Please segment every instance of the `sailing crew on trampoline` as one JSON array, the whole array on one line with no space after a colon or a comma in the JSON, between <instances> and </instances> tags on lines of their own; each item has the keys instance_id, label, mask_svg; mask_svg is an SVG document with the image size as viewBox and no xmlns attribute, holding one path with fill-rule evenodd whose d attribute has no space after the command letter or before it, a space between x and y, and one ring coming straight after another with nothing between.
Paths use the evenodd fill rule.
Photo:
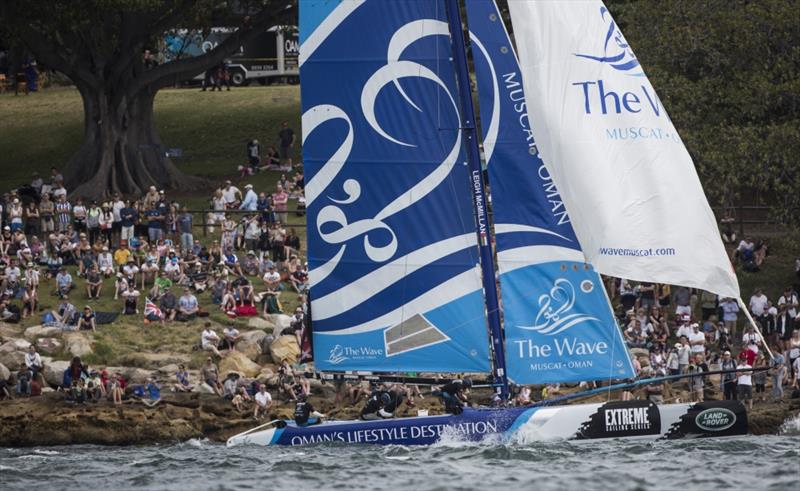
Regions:
<instances>
[{"instance_id":1,"label":"sailing crew on trampoline","mask_svg":"<svg viewBox=\"0 0 800 491\"><path fill-rule=\"evenodd\" d=\"M388 392L373 390L364 407L361 411L360 418L367 421L383 419L381 412L383 412L384 408L390 404L391 404L391 397Z\"/></svg>"},{"instance_id":2,"label":"sailing crew on trampoline","mask_svg":"<svg viewBox=\"0 0 800 491\"><path fill-rule=\"evenodd\" d=\"M441 396L445 407L445 411L452 414L457 415L462 413L464 405L468 402L466 394L464 392L472 387L472 383L471 379L466 378L462 380L457 379L441 387Z\"/></svg>"},{"instance_id":3,"label":"sailing crew on trampoline","mask_svg":"<svg viewBox=\"0 0 800 491\"><path fill-rule=\"evenodd\" d=\"M386 389L381 392L381 398L384 394L389 395L388 402L382 401L384 402L383 407L378 410L378 415L384 419L389 419L394 417L394 414L403 402L405 395L405 389L401 386L395 385L390 388Z\"/></svg>"},{"instance_id":4,"label":"sailing crew on trampoline","mask_svg":"<svg viewBox=\"0 0 800 491\"><path fill-rule=\"evenodd\" d=\"M306 395L301 393L298 397L294 412L294 420L297 425L302 427L320 424L324 415L316 411L308 401Z\"/></svg>"}]
</instances>

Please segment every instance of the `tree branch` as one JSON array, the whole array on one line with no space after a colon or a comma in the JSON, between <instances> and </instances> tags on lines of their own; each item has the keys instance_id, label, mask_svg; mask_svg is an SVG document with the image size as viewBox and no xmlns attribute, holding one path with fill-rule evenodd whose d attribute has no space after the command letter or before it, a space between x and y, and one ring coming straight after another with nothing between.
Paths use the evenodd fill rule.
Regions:
<instances>
[{"instance_id":1,"label":"tree branch","mask_svg":"<svg viewBox=\"0 0 800 491\"><path fill-rule=\"evenodd\" d=\"M137 92L151 86L155 91L176 81L192 77L219 63L232 54L242 45L248 42L268 27L286 20L295 12L294 7L288 7L277 11L267 6L255 16L251 18L248 23L239 28L215 48L200 56L182 59L164 64L147 71L128 93L129 98Z\"/></svg>"}]
</instances>

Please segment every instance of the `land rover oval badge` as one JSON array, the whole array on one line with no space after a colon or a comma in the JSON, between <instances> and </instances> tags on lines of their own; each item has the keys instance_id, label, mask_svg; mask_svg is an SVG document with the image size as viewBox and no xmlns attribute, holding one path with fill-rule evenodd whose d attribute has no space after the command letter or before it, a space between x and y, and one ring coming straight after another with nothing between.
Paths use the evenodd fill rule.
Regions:
<instances>
[{"instance_id":1,"label":"land rover oval badge","mask_svg":"<svg viewBox=\"0 0 800 491\"><path fill-rule=\"evenodd\" d=\"M736 421L736 416L734 412L725 408L711 408L703 411L698 414L695 419L696 425L701 429L707 431L718 432L723 431L733 426Z\"/></svg>"}]
</instances>

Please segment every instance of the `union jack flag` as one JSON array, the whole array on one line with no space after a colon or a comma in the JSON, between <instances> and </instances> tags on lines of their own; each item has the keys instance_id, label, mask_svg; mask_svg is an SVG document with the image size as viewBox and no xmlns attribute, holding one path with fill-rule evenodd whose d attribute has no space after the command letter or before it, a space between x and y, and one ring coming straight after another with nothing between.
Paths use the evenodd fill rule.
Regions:
<instances>
[{"instance_id":1,"label":"union jack flag","mask_svg":"<svg viewBox=\"0 0 800 491\"><path fill-rule=\"evenodd\" d=\"M147 297L145 300L144 317L149 320L154 320L163 319L163 314L161 310Z\"/></svg>"}]
</instances>

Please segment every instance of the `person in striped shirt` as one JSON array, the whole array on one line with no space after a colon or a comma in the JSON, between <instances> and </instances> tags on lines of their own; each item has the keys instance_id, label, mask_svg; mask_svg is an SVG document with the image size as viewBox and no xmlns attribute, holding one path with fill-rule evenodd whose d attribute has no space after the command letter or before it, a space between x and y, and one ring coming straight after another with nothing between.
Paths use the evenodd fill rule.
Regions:
<instances>
[{"instance_id":1,"label":"person in striped shirt","mask_svg":"<svg viewBox=\"0 0 800 491\"><path fill-rule=\"evenodd\" d=\"M67 230L68 226L71 222L72 218L71 212L72 208L71 204L67 201L66 196L61 195L55 205L56 221L57 230L63 232Z\"/></svg>"}]
</instances>

